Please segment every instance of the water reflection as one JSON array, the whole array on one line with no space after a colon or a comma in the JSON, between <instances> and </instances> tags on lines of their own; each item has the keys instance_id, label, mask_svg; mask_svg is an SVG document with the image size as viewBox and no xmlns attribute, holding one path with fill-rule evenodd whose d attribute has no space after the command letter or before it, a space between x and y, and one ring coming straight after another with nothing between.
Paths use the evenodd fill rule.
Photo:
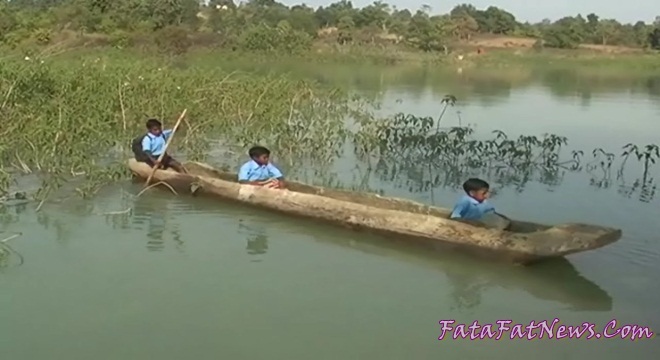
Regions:
<instances>
[{"instance_id":1,"label":"water reflection","mask_svg":"<svg viewBox=\"0 0 660 360\"><path fill-rule=\"evenodd\" d=\"M481 305L483 293L499 288L522 291L538 299L561 303L573 310L606 311L612 309L612 300L609 294L594 283L580 275L570 262L564 259L542 263L529 267L514 267L503 264L479 261L460 253L448 252L435 252L404 242L366 234L355 235L353 231L309 222L297 222L286 216L239 205L223 206L221 202L189 197L175 197L166 191L152 191L132 200L132 215L127 212L116 216L130 216L132 228L145 231L147 247L150 251L162 251L170 239L177 250L182 251L184 245L178 222L197 214L221 213L228 219L237 219L239 238L244 239L246 252L254 262L262 261L269 249L268 234L275 231L271 225L276 223L286 227L285 234L301 234L326 244L349 248L366 253L414 263L433 268L445 275L453 288L451 296L452 308L457 311L469 311ZM41 225L48 228L57 221L44 212ZM108 196L116 207L116 188ZM99 214L88 214L77 221L90 217L98 218ZM62 204L59 213L69 209ZM105 223L114 229L114 222ZM246 213L250 215L248 219L243 218ZM96 202L105 200L101 196Z\"/></svg>"},{"instance_id":2,"label":"water reflection","mask_svg":"<svg viewBox=\"0 0 660 360\"><path fill-rule=\"evenodd\" d=\"M249 237L248 236L246 250L247 250L247 254L252 255L259 255L267 253L268 246L267 237L263 234L259 234Z\"/></svg>"},{"instance_id":3,"label":"water reflection","mask_svg":"<svg viewBox=\"0 0 660 360\"><path fill-rule=\"evenodd\" d=\"M608 311L612 309L613 300L606 291L593 282L582 276L572 264L564 258L546 261L530 267L513 267L496 263L480 262L463 254L430 252L412 245L364 235L358 240L347 236L345 241L340 238L320 237L316 239L321 241L351 248L370 254L398 258L421 263L438 269L447 277L453 288L451 296L452 309L458 311L469 311L481 305L483 293L494 288L523 291L537 299L562 303L570 309L577 311Z\"/></svg>"},{"instance_id":4,"label":"water reflection","mask_svg":"<svg viewBox=\"0 0 660 360\"><path fill-rule=\"evenodd\" d=\"M660 76L655 72L597 69L554 66L537 66L490 69L469 68L459 73L454 69L440 68L432 65L420 65L406 64L391 66L369 64L369 66L337 64L310 64L270 63L268 64L239 64L242 70L271 72L274 70L307 79L312 78L326 85L359 90L362 93L377 97L389 91L397 93L404 92L409 99L418 100L430 92L438 96L450 92L462 98L488 106L509 97L513 90L540 85L556 97L565 99L578 97L586 105L597 95L614 93L627 94L631 93L646 94L654 98L660 96Z\"/></svg>"},{"instance_id":5,"label":"water reflection","mask_svg":"<svg viewBox=\"0 0 660 360\"><path fill-rule=\"evenodd\" d=\"M366 253L416 263L435 268L447 277L453 288L451 297L454 309L458 311L468 311L480 305L483 293L498 288L522 291L538 299L564 304L567 308L578 311L608 311L612 309L612 299L608 293L593 282L582 276L570 262L563 258L540 263L530 267L515 267L505 264L481 261L457 252L437 252L392 238L387 238L361 233L358 238L353 231L313 222L297 222L288 216L250 207L232 204L231 208L222 206L220 202L209 203L203 199L185 198L188 203L187 212L203 213L220 211L226 216L242 216L248 210L251 218L238 220L238 235L246 241L245 250L253 262L261 262L269 249L268 234L273 223L286 224L286 233L303 234L323 243L349 248ZM269 219L269 223L262 223L261 219Z\"/></svg>"},{"instance_id":6,"label":"water reflection","mask_svg":"<svg viewBox=\"0 0 660 360\"><path fill-rule=\"evenodd\" d=\"M25 203L12 206L6 206L0 203L0 224L4 227L19 221L20 215L26 211L28 204Z\"/></svg>"},{"instance_id":7,"label":"water reflection","mask_svg":"<svg viewBox=\"0 0 660 360\"><path fill-rule=\"evenodd\" d=\"M254 257L250 262L261 262L263 259L258 255L263 255L267 253L268 249L268 238L266 234L266 228L260 225L246 223L245 221L239 222L238 231L240 235L246 235L246 253Z\"/></svg>"},{"instance_id":8,"label":"water reflection","mask_svg":"<svg viewBox=\"0 0 660 360\"><path fill-rule=\"evenodd\" d=\"M174 248L178 251L183 251L184 243L181 238L181 234L178 223L173 222L168 219L172 216L172 211L179 212L186 209L171 209L174 199L152 191L152 194L143 195L134 198L131 217L133 226L137 228L146 229L146 248L150 251L158 252L164 250L168 239L174 243Z\"/></svg>"},{"instance_id":9,"label":"water reflection","mask_svg":"<svg viewBox=\"0 0 660 360\"><path fill-rule=\"evenodd\" d=\"M20 221L21 216L27 209L28 204L23 202L15 205L9 204L0 204L0 223L3 229L0 233L0 270L14 266L21 266L24 262L24 258L22 254L14 249L12 245L13 240L21 237L23 233L7 231L10 227L10 226Z\"/></svg>"},{"instance_id":10,"label":"water reflection","mask_svg":"<svg viewBox=\"0 0 660 360\"><path fill-rule=\"evenodd\" d=\"M610 173L606 173L599 176L592 174L589 180L589 185L596 188L603 189L609 189L613 187L617 189L617 194L629 199L636 199L641 202L648 203L655 199L656 191L656 186L654 178L650 177L644 177L636 179L633 181L626 181L622 174L613 177Z\"/></svg>"},{"instance_id":11,"label":"water reflection","mask_svg":"<svg viewBox=\"0 0 660 360\"><path fill-rule=\"evenodd\" d=\"M617 170L613 171L614 163L616 159L616 155L612 153L608 153L601 149L594 150L594 158L590 163L586 164L586 170L590 177L590 185L600 189L607 189L614 186L617 190L617 193L627 198L636 198L641 202L648 203L654 199L656 191L656 184L653 175L656 169L651 166L658 160L659 150L657 145L646 145L646 151L638 149L635 145L626 145L624 149L623 159L619 165ZM638 160L638 163L632 165L632 169L627 167L629 157Z\"/></svg>"},{"instance_id":12,"label":"water reflection","mask_svg":"<svg viewBox=\"0 0 660 360\"><path fill-rule=\"evenodd\" d=\"M58 217L52 216L50 212L46 209L38 212L37 215L37 222L41 225L46 229L51 231L51 233L54 232L56 241L61 244L67 244L71 236L71 230L72 224L64 219Z\"/></svg>"}]
</instances>

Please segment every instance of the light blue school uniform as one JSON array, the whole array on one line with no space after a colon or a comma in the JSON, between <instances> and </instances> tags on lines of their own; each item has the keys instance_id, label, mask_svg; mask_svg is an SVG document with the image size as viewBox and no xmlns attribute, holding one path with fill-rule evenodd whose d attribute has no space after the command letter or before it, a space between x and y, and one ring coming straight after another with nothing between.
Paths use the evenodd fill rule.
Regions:
<instances>
[{"instance_id":1,"label":"light blue school uniform","mask_svg":"<svg viewBox=\"0 0 660 360\"><path fill-rule=\"evenodd\" d=\"M238 174L238 181L263 181L268 180L272 178L279 179L283 177L283 175L278 168L270 163L264 165L260 165L253 160L251 160L242 165Z\"/></svg>"},{"instance_id":2,"label":"light blue school uniform","mask_svg":"<svg viewBox=\"0 0 660 360\"><path fill-rule=\"evenodd\" d=\"M476 200L468 195L463 195L458 201L454 207L450 217L453 219L478 220L482 218L485 214L490 213L495 211L494 207L486 200L480 203Z\"/></svg>"},{"instance_id":3,"label":"light blue school uniform","mask_svg":"<svg viewBox=\"0 0 660 360\"><path fill-rule=\"evenodd\" d=\"M167 139L173 131L171 130L163 130L160 136L154 136L153 134L149 133L143 138L142 143L142 147L143 151L148 153L154 156L160 156L163 152Z\"/></svg>"}]
</instances>

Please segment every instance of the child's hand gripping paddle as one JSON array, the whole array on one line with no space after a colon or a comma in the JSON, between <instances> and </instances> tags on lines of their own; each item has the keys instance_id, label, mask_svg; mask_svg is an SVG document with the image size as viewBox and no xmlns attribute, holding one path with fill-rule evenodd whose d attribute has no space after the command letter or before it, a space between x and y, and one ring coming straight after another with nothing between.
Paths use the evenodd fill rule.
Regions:
<instances>
[{"instance_id":1,"label":"child's hand gripping paddle","mask_svg":"<svg viewBox=\"0 0 660 360\"><path fill-rule=\"evenodd\" d=\"M153 177L165 155L170 144L180 124L184 118L187 112L187 109L184 109L173 128L172 132L168 138L163 150L161 154L158 158L156 163L153 168L151 173L147 179L145 185L145 187L149 185Z\"/></svg>"}]
</instances>

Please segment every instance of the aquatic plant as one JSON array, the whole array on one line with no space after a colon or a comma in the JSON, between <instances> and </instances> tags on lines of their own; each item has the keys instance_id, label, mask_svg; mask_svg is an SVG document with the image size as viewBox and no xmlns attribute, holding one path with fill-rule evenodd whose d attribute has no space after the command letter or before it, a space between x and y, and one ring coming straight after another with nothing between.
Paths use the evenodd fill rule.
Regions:
<instances>
[{"instance_id":1,"label":"aquatic plant","mask_svg":"<svg viewBox=\"0 0 660 360\"><path fill-rule=\"evenodd\" d=\"M608 188L615 184L618 188L619 194L629 198L636 194L641 202L649 202L655 197L656 189L655 179L651 175L652 167L660 157L660 149L658 145L652 144L641 146L630 143L622 147L622 152L620 156L606 151L601 148L594 149L592 153L593 160L586 164L587 171L591 177L590 180L591 185L601 188ZM625 175L626 168L631 165L629 161L631 158L637 161L638 168L641 168L641 176L635 177L633 181L627 181ZM621 160L616 171L616 175L612 176L612 169L617 160Z\"/></svg>"},{"instance_id":2,"label":"aquatic plant","mask_svg":"<svg viewBox=\"0 0 660 360\"><path fill-rule=\"evenodd\" d=\"M383 180L398 182L412 191L427 191L440 186L458 187L468 176L483 176L500 185L512 185L521 192L527 183L534 180L549 185L558 185L567 172L577 172L585 169L592 175L591 184L595 186L606 187L610 180L609 171L616 160L621 161L618 173L620 193L629 196L636 191L640 191L640 200L648 201L655 195L655 186L649 170L658 158L659 147L653 144L642 147L632 144L625 145L620 156L598 149L592 151L593 160L583 165L584 151L578 150L567 151L568 138L552 134L544 134L540 136L522 135L513 139L501 131L493 131L493 138L475 138L474 128L461 126L442 129L438 125L444 113L444 108L437 120L431 117L419 117L409 114L397 114L393 117L379 121L363 121L354 137L355 151L359 158L366 161L370 170L375 171ZM637 159L642 165L642 176L630 185L622 180L624 171L629 157ZM593 174L596 168L602 169L605 176L600 182L595 181ZM448 95L446 99L454 98Z\"/></svg>"},{"instance_id":3,"label":"aquatic plant","mask_svg":"<svg viewBox=\"0 0 660 360\"><path fill-rule=\"evenodd\" d=\"M342 91L324 88L313 82L292 79L286 76L230 72L220 69L199 69L187 67L185 63L158 62L145 59L139 61L84 58L66 62L29 58L24 60L11 59L0 64L0 115L6 121L1 131L3 143L0 147L0 192L8 191L19 174L37 174L42 181L36 196L42 199L55 190L69 187L85 196L94 193L102 184L125 178L129 175L123 163L129 154L130 140L144 131L144 122L149 116L163 119L167 127L184 107L189 109L185 125L173 145L195 160L202 160L211 152L229 149L235 153L245 151L250 145L261 143L284 155L294 152L312 154L317 162L330 161L347 136L343 118L354 110L352 98Z\"/></svg>"},{"instance_id":4,"label":"aquatic plant","mask_svg":"<svg viewBox=\"0 0 660 360\"><path fill-rule=\"evenodd\" d=\"M444 106L441 113L440 114L436 123L436 130L439 130L441 121L446 111L449 106L455 106L457 99L454 95L449 94L444 96L441 102Z\"/></svg>"},{"instance_id":5,"label":"aquatic plant","mask_svg":"<svg viewBox=\"0 0 660 360\"><path fill-rule=\"evenodd\" d=\"M437 129L437 122L431 117L420 118L413 115L398 114L392 118L375 124L368 124L360 129L356 137L357 152L363 154L378 154L381 168L386 162L390 173L399 172L408 167L432 167L452 170L451 173L464 174L470 169L484 169L499 178L528 177L533 171L540 171L544 174L555 173L563 169L571 169L579 166L580 152L574 152L571 159L560 160L561 148L567 144L567 139L553 134L547 134L540 137L523 135L515 139L510 139L503 131L495 131L493 139L479 140L474 138L474 129L467 127L453 127L446 130Z\"/></svg>"}]
</instances>

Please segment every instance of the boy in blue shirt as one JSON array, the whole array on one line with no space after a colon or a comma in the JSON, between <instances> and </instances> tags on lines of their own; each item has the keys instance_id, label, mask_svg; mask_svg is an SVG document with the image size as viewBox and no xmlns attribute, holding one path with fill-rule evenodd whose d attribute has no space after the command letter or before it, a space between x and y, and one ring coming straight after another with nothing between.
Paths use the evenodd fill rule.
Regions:
<instances>
[{"instance_id":1,"label":"boy in blue shirt","mask_svg":"<svg viewBox=\"0 0 660 360\"><path fill-rule=\"evenodd\" d=\"M460 198L454 207L450 217L452 219L461 220L478 221L488 214L495 214L495 209L487 200L489 196L489 184L483 180L475 178L470 178L463 184L463 188L466 194Z\"/></svg>"},{"instance_id":2,"label":"boy in blue shirt","mask_svg":"<svg viewBox=\"0 0 660 360\"><path fill-rule=\"evenodd\" d=\"M238 174L238 179L239 183L281 189L285 187L283 175L278 168L269 162L270 152L267 148L260 146L255 146L250 149L248 153L251 159L251 160L242 165Z\"/></svg>"},{"instance_id":3,"label":"boy in blue shirt","mask_svg":"<svg viewBox=\"0 0 660 360\"><path fill-rule=\"evenodd\" d=\"M187 172L181 164L166 153L159 164L158 159L163 152L168 138L173 130L163 130L161 121L154 119L149 119L146 123L147 133L133 140L132 146L132 150L137 161L146 163L153 168L156 166L162 169L172 168L179 173L185 173Z\"/></svg>"}]
</instances>

